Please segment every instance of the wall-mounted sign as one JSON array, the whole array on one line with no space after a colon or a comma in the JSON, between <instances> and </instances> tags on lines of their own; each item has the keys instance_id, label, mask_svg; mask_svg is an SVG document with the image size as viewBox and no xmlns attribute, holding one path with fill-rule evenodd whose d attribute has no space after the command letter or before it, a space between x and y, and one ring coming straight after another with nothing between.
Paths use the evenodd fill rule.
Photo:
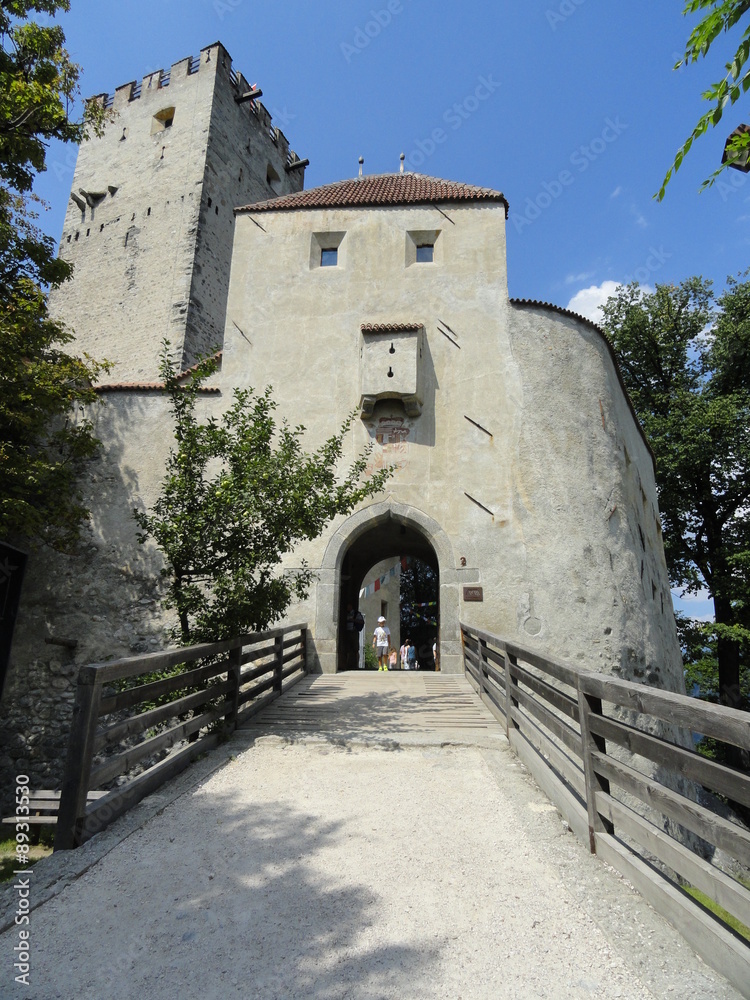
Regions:
<instances>
[{"instance_id":1,"label":"wall-mounted sign","mask_svg":"<svg viewBox=\"0 0 750 1000\"><path fill-rule=\"evenodd\" d=\"M483 602L483 588L478 586L463 586L463 598L465 602Z\"/></svg>"}]
</instances>

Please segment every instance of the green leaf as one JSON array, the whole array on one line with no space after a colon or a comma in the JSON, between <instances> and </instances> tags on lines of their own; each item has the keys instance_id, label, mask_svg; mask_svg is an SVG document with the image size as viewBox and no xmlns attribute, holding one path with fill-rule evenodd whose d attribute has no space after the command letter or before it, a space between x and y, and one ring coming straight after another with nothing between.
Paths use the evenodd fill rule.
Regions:
<instances>
[{"instance_id":1,"label":"green leaf","mask_svg":"<svg viewBox=\"0 0 750 1000\"><path fill-rule=\"evenodd\" d=\"M735 104L750 86L750 74L741 75L750 55L750 25L745 30L733 58L726 65L727 75L704 92L701 97L713 107L699 118L690 136L678 151L654 198L660 202L665 196L668 184L681 165L693 141L705 133L709 126L714 127L720 123L727 103ZM737 26L750 12L750 0L685 0L682 12L686 15L702 13L703 17L690 33L683 58L674 66L675 70L705 57L718 38ZM712 186L717 176L732 163L724 163L708 178L702 183L700 190Z\"/></svg>"}]
</instances>

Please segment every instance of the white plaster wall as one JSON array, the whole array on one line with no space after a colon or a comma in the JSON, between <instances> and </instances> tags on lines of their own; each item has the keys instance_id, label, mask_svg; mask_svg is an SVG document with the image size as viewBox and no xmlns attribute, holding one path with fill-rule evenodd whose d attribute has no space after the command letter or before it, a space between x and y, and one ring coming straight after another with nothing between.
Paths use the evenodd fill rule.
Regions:
<instances>
[{"instance_id":1,"label":"white plaster wall","mask_svg":"<svg viewBox=\"0 0 750 1000\"><path fill-rule=\"evenodd\" d=\"M407 419L409 440L375 445L370 468L395 465L395 474L372 508L391 503L415 522L422 516L440 526L448 541L440 566L443 669L460 669L458 617L553 653L636 678L647 677L679 690L681 670L658 526L652 463L618 381L606 343L588 324L548 312L510 306L507 295L503 206L440 205L451 221L429 206L257 213L262 230L246 215L238 216L225 332L224 386L273 384L280 413L307 426L313 443L333 432L358 403L362 323L420 323L424 328L422 416ZM338 612L336 563L326 564L326 549L335 532L347 539L345 523L299 551L311 564L324 567L319 588L303 610L313 621L320 669L334 669L332 621ZM376 438L381 419L405 416L397 403L389 403L354 425L348 444L348 459ZM409 230L440 230L435 263L406 265ZM313 233L344 232L337 268L310 267ZM464 584L482 585L485 601L463 605ZM457 599L455 615L445 613L447 587Z\"/></svg>"},{"instance_id":2,"label":"white plaster wall","mask_svg":"<svg viewBox=\"0 0 750 1000\"><path fill-rule=\"evenodd\" d=\"M565 659L680 691L683 687L681 658L675 638L675 627L658 511L652 457L632 416L604 338L587 324L532 308L513 308L511 344L522 374L524 421L514 464L513 511L524 541L523 584L515 608L507 608L505 619L523 637L545 645L552 639Z\"/></svg>"},{"instance_id":3,"label":"white plaster wall","mask_svg":"<svg viewBox=\"0 0 750 1000\"><path fill-rule=\"evenodd\" d=\"M362 582L362 586L366 586L375 580L385 576L385 580L378 591L359 600L359 609L365 617L365 642L372 646L374 629L381 614L382 603L387 602L387 624L391 633L391 646L398 649L401 643L400 632L400 584L401 580L399 560L391 558L376 564L370 568ZM390 577L390 571L395 566L397 572Z\"/></svg>"}]
</instances>

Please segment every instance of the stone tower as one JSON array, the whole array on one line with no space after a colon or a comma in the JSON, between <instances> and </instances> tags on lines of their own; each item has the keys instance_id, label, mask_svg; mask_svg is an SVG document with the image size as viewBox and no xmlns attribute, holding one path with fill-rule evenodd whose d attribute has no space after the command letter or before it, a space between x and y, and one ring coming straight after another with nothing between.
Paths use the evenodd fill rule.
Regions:
<instances>
[{"instance_id":1,"label":"stone tower","mask_svg":"<svg viewBox=\"0 0 750 1000\"><path fill-rule=\"evenodd\" d=\"M98 359L114 362L112 377L121 383L155 378L163 338L170 340L172 358L181 369L222 344L236 206L302 190L306 160L299 159L258 99L261 94L234 70L226 49L218 42L203 49L198 57L188 57L162 70L94 98L112 109L114 116L101 138L94 138L80 147L59 253L75 265L75 278L53 293L51 304L53 315L71 322L80 346Z\"/></svg>"}]
</instances>

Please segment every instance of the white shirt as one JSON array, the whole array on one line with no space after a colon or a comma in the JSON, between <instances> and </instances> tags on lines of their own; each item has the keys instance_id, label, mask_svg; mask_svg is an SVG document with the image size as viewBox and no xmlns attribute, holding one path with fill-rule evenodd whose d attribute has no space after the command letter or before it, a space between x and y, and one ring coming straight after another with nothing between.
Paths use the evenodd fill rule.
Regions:
<instances>
[{"instance_id":1,"label":"white shirt","mask_svg":"<svg viewBox=\"0 0 750 1000\"><path fill-rule=\"evenodd\" d=\"M382 626L377 626L374 631L375 640L377 645L382 646L390 646L390 630L387 625Z\"/></svg>"}]
</instances>

